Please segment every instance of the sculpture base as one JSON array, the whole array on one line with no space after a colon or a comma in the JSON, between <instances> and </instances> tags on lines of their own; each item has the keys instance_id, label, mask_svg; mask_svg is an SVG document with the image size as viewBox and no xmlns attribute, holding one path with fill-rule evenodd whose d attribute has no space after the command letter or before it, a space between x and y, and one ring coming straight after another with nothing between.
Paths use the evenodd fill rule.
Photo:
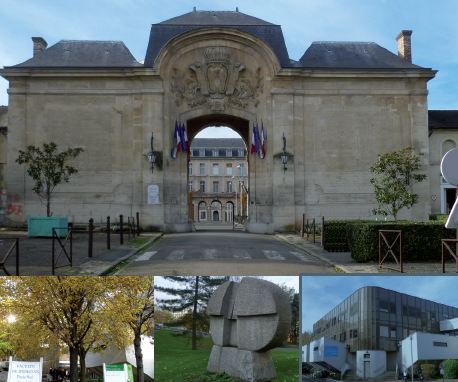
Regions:
<instances>
[{"instance_id":1,"label":"sculpture base","mask_svg":"<svg viewBox=\"0 0 458 382\"><path fill-rule=\"evenodd\" d=\"M229 375L240 379L244 381L253 382L257 382L270 381L276 377L275 369L270 351L264 352L257 352L239 349L232 347L223 347L214 345L212 349L207 368L209 372L218 373L224 372Z\"/></svg>"}]
</instances>

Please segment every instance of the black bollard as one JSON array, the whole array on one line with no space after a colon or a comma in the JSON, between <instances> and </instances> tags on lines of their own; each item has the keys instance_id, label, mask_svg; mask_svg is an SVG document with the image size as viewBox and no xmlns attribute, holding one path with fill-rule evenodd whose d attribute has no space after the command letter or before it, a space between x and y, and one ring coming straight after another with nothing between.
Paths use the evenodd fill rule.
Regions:
<instances>
[{"instance_id":1,"label":"black bollard","mask_svg":"<svg viewBox=\"0 0 458 382\"><path fill-rule=\"evenodd\" d=\"M121 213L120 218L120 244L122 245L124 244L123 231L123 216Z\"/></svg>"},{"instance_id":2,"label":"black bollard","mask_svg":"<svg viewBox=\"0 0 458 382\"><path fill-rule=\"evenodd\" d=\"M107 249L111 250L111 233L110 220L110 216L107 216L107 224L106 228L107 232Z\"/></svg>"},{"instance_id":3,"label":"black bollard","mask_svg":"<svg viewBox=\"0 0 458 382\"><path fill-rule=\"evenodd\" d=\"M139 216L139 212L136 212L136 216L137 232L137 236L140 236L140 231Z\"/></svg>"},{"instance_id":4,"label":"black bollard","mask_svg":"<svg viewBox=\"0 0 458 382\"><path fill-rule=\"evenodd\" d=\"M94 227L93 223L94 221L92 217L89 221L89 234L88 253L88 257L92 258L93 256L93 233Z\"/></svg>"}]
</instances>

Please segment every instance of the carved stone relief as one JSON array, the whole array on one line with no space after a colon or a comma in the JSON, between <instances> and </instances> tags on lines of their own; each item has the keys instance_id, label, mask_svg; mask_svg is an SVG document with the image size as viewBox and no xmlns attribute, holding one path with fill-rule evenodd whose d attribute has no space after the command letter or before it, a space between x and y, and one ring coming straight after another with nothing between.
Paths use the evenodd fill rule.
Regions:
<instances>
[{"instance_id":1,"label":"carved stone relief","mask_svg":"<svg viewBox=\"0 0 458 382\"><path fill-rule=\"evenodd\" d=\"M176 68L173 68L171 80L171 91L174 95L177 106L186 103L190 108L195 107L205 104L209 106L212 111L224 111L227 105L240 107L245 109L250 102L256 107L258 103L258 96L262 91L262 84L261 69L257 68L255 73L249 73L244 64L235 61L232 56L230 49L222 47L209 47L204 50L202 57L202 61L193 63L184 71L180 71Z\"/></svg>"}]
</instances>

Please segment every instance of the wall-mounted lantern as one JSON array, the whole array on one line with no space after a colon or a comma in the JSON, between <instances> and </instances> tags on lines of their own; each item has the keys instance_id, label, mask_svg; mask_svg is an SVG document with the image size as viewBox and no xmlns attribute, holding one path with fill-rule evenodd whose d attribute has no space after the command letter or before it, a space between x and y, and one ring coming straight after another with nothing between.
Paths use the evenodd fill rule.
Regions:
<instances>
[{"instance_id":1,"label":"wall-mounted lantern","mask_svg":"<svg viewBox=\"0 0 458 382\"><path fill-rule=\"evenodd\" d=\"M156 155L154 151L153 146L154 138L153 133L151 133L150 146L151 149L145 156L150 164L151 166L151 172L153 173L156 160Z\"/></svg>"},{"instance_id":2,"label":"wall-mounted lantern","mask_svg":"<svg viewBox=\"0 0 458 382\"><path fill-rule=\"evenodd\" d=\"M284 173L287 169L288 158L288 154L286 151L286 138L283 132L283 138L282 136L283 142L283 151L281 154L281 161L283 165L283 167Z\"/></svg>"}]
</instances>

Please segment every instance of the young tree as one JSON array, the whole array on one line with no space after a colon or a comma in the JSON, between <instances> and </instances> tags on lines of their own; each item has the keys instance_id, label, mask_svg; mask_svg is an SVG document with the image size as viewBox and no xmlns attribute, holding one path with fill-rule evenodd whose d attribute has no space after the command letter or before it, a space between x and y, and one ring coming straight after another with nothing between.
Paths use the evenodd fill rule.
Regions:
<instances>
[{"instance_id":1,"label":"young tree","mask_svg":"<svg viewBox=\"0 0 458 382\"><path fill-rule=\"evenodd\" d=\"M286 284L280 285L281 289L288 295L291 306L291 321L290 328L288 336L288 341L293 344L297 344L299 340L299 295L293 287L289 287Z\"/></svg>"},{"instance_id":2,"label":"young tree","mask_svg":"<svg viewBox=\"0 0 458 382\"><path fill-rule=\"evenodd\" d=\"M57 146L53 141L49 143L44 143L42 148L33 145L27 146L25 151L19 149L19 155L15 162L27 165L27 173L35 182L33 190L40 198L45 200L47 216L51 216L50 206L52 193L54 192L55 187L64 182L68 183L72 174L79 172L76 168L68 164L70 160L75 158L84 150L81 148L68 148L67 150L59 152Z\"/></svg>"},{"instance_id":3,"label":"young tree","mask_svg":"<svg viewBox=\"0 0 458 382\"><path fill-rule=\"evenodd\" d=\"M174 312L180 312L192 310L192 350L197 350L197 339L196 332L199 319L206 315L205 311L209 300L216 288L223 283L229 280L229 277L192 276L188 277L176 276L166 276L164 279L180 284L180 287L164 287L156 286L156 290L164 292L177 298L161 299L158 301L160 308Z\"/></svg>"},{"instance_id":4,"label":"young tree","mask_svg":"<svg viewBox=\"0 0 458 382\"><path fill-rule=\"evenodd\" d=\"M379 214L383 216L392 216L396 222L399 211L403 208L411 208L418 200L418 195L412 192L412 185L416 182L421 182L427 178L425 174L416 173L421 167L420 157L416 154L412 148L407 148L400 150L380 155L370 170L375 176L369 180L374 187L375 198L378 204L377 208L373 209L373 214Z\"/></svg>"},{"instance_id":5,"label":"young tree","mask_svg":"<svg viewBox=\"0 0 458 382\"><path fill-rule=\"evenodd\" d=\"M154 324L153 318L154 314L154 286L153 277L122 276L124 277L112 277L111 280L115 282L116 292L111 301L111 312L114 316L112 322L118 322L112 328L120 325L118 332L124 332L123 325L132 334L137 371L137 382L144 382L144 375L143 356L141 346L141 337L144 335L152 335ZM118 339L118 334L115 333L113 337Z\"/></svg>"}]
</instances>

